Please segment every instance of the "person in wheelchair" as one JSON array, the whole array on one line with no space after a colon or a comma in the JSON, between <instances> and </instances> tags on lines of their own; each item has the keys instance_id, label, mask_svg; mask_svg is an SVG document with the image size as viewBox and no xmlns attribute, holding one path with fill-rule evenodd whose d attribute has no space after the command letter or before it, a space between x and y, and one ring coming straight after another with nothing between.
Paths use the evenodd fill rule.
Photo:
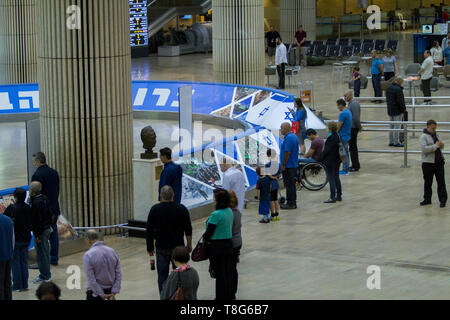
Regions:
<instances>
[{"instance_id":1,"label":"person in wheelchair","mask_svg":"<svg viewBox=\"0 0 450 320\"><path fill-rule=\"evenodd\" d=\"M318 162L321 156L324 145L324 140L320 137L318 135L315 129L307 129L306 134L307 138L311 141L311 145L310 148L306 154L301 158L299 158L299 164L304 163L311 163Z\"/></svg>"}]
</instances>

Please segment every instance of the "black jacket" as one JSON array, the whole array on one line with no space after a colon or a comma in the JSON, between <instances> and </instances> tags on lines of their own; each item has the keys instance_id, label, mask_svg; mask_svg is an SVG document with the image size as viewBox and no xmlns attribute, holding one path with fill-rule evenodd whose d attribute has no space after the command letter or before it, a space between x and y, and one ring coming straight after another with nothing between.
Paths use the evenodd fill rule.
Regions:
<instances>
[{"instance_id":1,"label":"black jacket","mask_svg":"<svg viewBox=\"0 0 450 320\"><path fill-rule=\"evenodd\" d=\"M403 87L395 83L394 82L386 91L387 110L389 116L397 116L401 114L405 113L406 110L404 96L403 91Z\"/></svg>"},{"instance_id":2,"label":"black jacket","mask_svg":"<svg viewBox=\"0 0 450 320\"><path fill-rule=\"evenodd\" d=\"M38 237L42 234L43 231L52 226L54 217L53 218L53 214L49 201L47 197L41 194L31 197L31 214L32 212L31 224L32 230L34 235Z\"/></svg>"},{"instance_id":3,"label":"black jacket","mask_svg":"<svg viewBox=\"0 0 450 320\"><path fill-rule=\"evenodd\" d=\"M31 223L32 213L31 209L29 205L25 203L16 203L16 204L9 205L4 214L9 217L13 220L14 225L15 243L29 243L31 239Z\"/></svg>"},{"instance_id":4,"label":"black jacket","mask_svg":"<svg viewBox=\"0 0 450 320\"><path fill-rule=\"evenodd\" d=\"M326 166L337 165L341 163L342 162L339 155L339 141L340 141L339 137L337 133L332 133L326 140L325 142L324 149L321 156L320 161L321 162Z\"/></svg>"},{"instance_id":5,"label":"black jacket","mask_svg":"<svg viewBox=\"0 0 450 320\"><path fill-rule=\"evenodd\" d=\"M55 215L60 216L60 209L58 200L59 196L59 176L57 171L51 168L47 165L43 165L36 170L32 177L32 181L39 181L42 185L42 194L48 197L53 211Z\"/></svg>"}]
</instances>

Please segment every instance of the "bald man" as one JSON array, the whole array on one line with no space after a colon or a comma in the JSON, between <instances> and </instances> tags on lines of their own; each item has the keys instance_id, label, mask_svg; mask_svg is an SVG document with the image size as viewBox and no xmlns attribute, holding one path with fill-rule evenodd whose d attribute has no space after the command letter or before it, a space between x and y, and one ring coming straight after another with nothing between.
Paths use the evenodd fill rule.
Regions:
<instances>
[{"instance_id":1,"label":"bald man","mask_svg":"<svg viewBox=\"0 0 450 320\"><path fill-rule=\"evenodd\" d=\"M299 152L299 142L298 138L291 130L291 124L286 122L281 125L280 131L284 138L280 151L280 161L284 184L286 189L286 204L282 204L279 208L287 210L297 208L297 204L296 202L297 198L296 191L296 176L298 164Z\"/></svg>"},{"instance_id":2,"label":"bald man","mask_svg":"<svg viewBox=\"0 0 450 320\"><path fill-rule=\"evenodd\" d=\"M33 280L33 284L39 284L44 281L48 281L51 279L50 266L50 248L49 239L52 232L53 214L48 198L42 194L42 184L34 180L29 186L31 201L30 205L31 207L32 222L31 228L33 232L35 249L36 248L37 262L40 273L38 277Z\"/></svg>"}]
</instances>

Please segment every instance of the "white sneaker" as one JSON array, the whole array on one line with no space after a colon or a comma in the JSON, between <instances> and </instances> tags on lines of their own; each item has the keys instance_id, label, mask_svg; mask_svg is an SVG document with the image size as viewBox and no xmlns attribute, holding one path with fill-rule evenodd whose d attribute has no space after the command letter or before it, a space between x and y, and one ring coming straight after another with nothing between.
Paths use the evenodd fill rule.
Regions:
<instances>
[{"instance_id":1,"label":"white sneaker","mask_svg":"<svg viewBox=\"0 0 450 320\"><path fill-rule=\"evenodd\" d=\"M43 282L45 281L39 277L41 276L39 276L35 278L32 282L34 284L39 285Z\"/></svg>"}]
</instances>

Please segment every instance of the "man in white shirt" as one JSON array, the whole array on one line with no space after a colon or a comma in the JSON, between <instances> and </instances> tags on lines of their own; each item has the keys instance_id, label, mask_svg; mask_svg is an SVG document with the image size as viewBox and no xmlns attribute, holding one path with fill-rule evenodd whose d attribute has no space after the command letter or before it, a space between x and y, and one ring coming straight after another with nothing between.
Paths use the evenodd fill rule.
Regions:
<instances>
[{"instance_id":1,"label":"man in white shirt","mask_svg":"<svg viewBox=\"0 0 450 320\"><path fill-rule=\"evenodd\" d=\"M223 162L220 166L223 173L223 178L222 187L226 190L233 190L236 195L238 199L238 208L241 213L244 207L245 201L245 194L246 188L245 183L245 179L244 175L242 171L235 168L232 164Z\"/></svg>"},{"instance_id":2,"label":"man in white shirt","mask_svg":"<svg viewBox=\"0 0 450 320\"><path fill-rule=\"evenodd\" d=\"M288 62L287 59L287 51L286 47L282 42L280 36L277 40L277 45L275 57L275 61L279 78L279 85L276 89L285 89L285 67Z\"/></svg>"},{"instance_id":3,"label":"man in white shirt","mask_svg":"<svg viewBox=\"0 0 450 320\"><path fill-rule=\"evenodd\" d=\"M430 50L425 50L424 55L425 59L418 74L421 76L424 97L431 97L430 83L433 76L433 69L434 63ZM423 101L425 105L430 105L432 104L431 99L427 99Z\"/></svg>"}]
</instances>

